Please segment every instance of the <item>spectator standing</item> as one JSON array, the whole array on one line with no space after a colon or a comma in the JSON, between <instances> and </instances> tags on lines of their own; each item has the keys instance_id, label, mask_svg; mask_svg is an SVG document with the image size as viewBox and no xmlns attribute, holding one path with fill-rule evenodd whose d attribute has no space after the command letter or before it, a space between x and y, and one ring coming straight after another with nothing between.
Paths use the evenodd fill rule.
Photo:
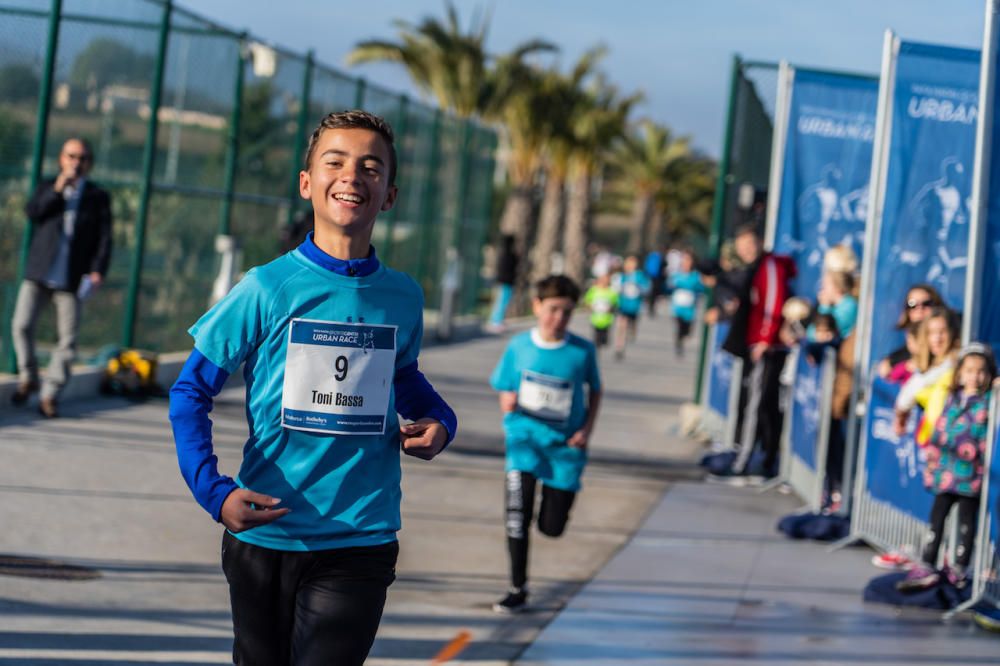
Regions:
<instances>
[{"instance_id":1,"label":"spectator standing","mask_svg":"<svg viewBox=\"0 0 1000 666\"><path fill-rule=\"evenodd\" d=\"M506 330L505 319L507 310L513 295L517 277L518 258L516 252L516 238L512 235L503 235L501 241L496 268L494 304L487 327L490 332L500 333Z\"/></svg>"},{"instance_id":2,"label":"spectator standing","mask_svg":"<svg viewBox=\"0 0 1000 666\"><path fill-rule=\"evenodd\" d=\"M909 324L920 323L928 316L933 308L943 307L944 303L942 298L935 288L926 284L917 284L910 287L906 295L896 328L902 331L906 329ZM905 343L891 353L879 363L878 368L879 375L884 378L888 377L894 366L912 357Z\"/></svg>"},{"instance_id":3,"label":"spectator standing","mask_svg":"<svg viewBox=\"0 0 1000 666\"><path fill-rule=\"evenodd\" d=\"M40 386L35 344L37 321L42 309L51 302L55 307L58 339L40 392L39 411L46 418L58 416L57 402L60 392L69 380L75 355L82 300L103 283L109 266L112 246L112 218L110 197L106 191L88 179L93 163L93 152L89 143L82 138L70 138L63 144L59 157L60 172L56 178L43 181L32 195L26 206L32 233L24 279L19 290L12 323L12 335L18 366L19 383L11 398L13 405L23 405Z\"/></svg>"},{"instance_id":4,"label":"spectator standing","mask_svg":"<svg viewBox=\"0 0 1000 666\"><path fill-rule=\"evenodd\" d=\"M927 448L927 464L924 474L924 484L935 496L929 519L930 526L920 565L910 570L897 586L902 592L925 589L934 585L944 576L954 585L962 588L966 582L966 569L971 561L977 526L987 450L987 434L991 384L997 373L992 351L985 344L973 343L963 349L958 357L953 379L945 393L944 410L936 420ZM937 570L937 561L944 533L945 518L957 504L959 542L956 549L954 562L941 571Z\"/></svg>"},{"instance_id":5,"label":"spectator standing","mask_svg":"<svg viewBox=\"0 0 1000 666\"><path fill-rule=\"evenodd\" d=\"M724 349L744 360L739 412L739 451L731 471L738 475L748 474L752 454L759 443L764 454L761 471L766 478L777 474L783 414L779 402L780 376L789 351L779 337L782 324L782 308L789 295L789 281L796 273L794 262L788 257L764 252L761 239L754 226L744 226L738 230L734 239L734 248L741 261L750 268L750 279L737 299L737 307L728 336L723 344Z\"/></svg>"}]
</instances>

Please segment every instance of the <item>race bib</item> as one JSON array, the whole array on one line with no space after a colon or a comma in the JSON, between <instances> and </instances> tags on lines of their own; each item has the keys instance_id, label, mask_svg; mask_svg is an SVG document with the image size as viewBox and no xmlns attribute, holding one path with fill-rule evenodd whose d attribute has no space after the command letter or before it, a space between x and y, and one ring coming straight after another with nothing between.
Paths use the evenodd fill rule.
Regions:
<instances>
[{"instance_id":1,"label":"race bib","mask_svg":"<svg viewBox=\"0 0 1000 666\"><path fill-rule=\"evenodd\" d=\"M641 289L637 284L633 283L629 283L624 286L623 290L623 294L626 298L633 299L641 297Z\"/></svg>"},{"instance_id":2,"label":"race bib","mask_svg":"<svg viewBox=\"0 0 1000 666\"><path fill-rule=\"evenodd\" d=\"M527 415L546 421L563 423L569 420L572 404L572 383L564 379L524 370L519 387L517 400L519 410Z\"/></svg>"},{"instance_id":3,"label":"race bib","mask_svg":"<svg viewBox=\"0 0 1000 666\"><path fill-rule=\"evenodd\" d=\"M395 370L397 326L376 325L294 319L290 322L282 400L282 427L329 434L380 435L384 433L391 388Z\"/></svg>"},{"instance_id":4,"label":"race bib","mask_svg":"<svg viewBox=\"0 0 1000 666\"><path fill-rule=\"evenodd\" d=\"M612 311L612 305L609 301L605 300L598 300L593 303L592 308L595 313L602 314L606 314Z\"/></svg>"},{"instance_id":5,"label":"race bib","mask_svg":"<svg viewBox=\"0 0 1000 666\"><path fill-rule=\"evenodd\" d=\"M687 290L678 289L672 295L672 301L675 306L680 307L692 307L695 303L696 298L695 293Z\"/></svg>"}]
</instances>

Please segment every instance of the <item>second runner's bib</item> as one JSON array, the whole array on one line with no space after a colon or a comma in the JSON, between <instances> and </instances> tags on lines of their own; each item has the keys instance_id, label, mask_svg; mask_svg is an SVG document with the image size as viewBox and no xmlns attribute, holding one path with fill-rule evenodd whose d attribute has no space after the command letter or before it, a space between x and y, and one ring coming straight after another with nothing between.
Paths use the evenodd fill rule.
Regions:
<instances>
[{"instance_id":1,"label":"second runner's bib","mask_svg":"<svg viewBox=\"0 0 1000 666\"><path fill-rule=\"evenodd\" d=\"M523 370L517 394L517 401L520 411L541 420L556 422L567 422L571 412L573 392L571 381L538 373L528 370Z\"/></svg>"}]
</instances>

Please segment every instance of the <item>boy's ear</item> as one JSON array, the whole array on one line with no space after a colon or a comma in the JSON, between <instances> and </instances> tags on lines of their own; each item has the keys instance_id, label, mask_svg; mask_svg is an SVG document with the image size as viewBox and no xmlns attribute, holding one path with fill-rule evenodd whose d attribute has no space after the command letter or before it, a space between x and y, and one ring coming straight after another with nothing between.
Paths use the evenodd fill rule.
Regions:
<instances>
[{"instance_id":1,"label":"boy's ear","mask_svg":"<svg viewBox=\"0 0 1000 666\"><path fill-rule=\"evenodd\" d=\"M387 194L386 198L381 207L381 211L387 211L391 209L394 205L398 194L398 188L394 185L388 188Z\"/></svg>"},{"instance_id":2,"label":"boy's ear","mask_svg":"<svg viewBox=\"0 0 1000 666\"><path fill-rule=\"evenodd\" d=\"M299 172L299 191L300 197L306 200L311 200L311 182L309 173L303 170Z\"/></svg>"}]
</instances>

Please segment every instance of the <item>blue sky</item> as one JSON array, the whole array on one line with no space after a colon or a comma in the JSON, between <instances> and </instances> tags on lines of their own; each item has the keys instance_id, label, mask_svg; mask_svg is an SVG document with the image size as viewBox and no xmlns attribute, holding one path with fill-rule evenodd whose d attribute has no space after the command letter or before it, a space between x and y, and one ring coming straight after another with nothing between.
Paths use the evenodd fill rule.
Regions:
<instances>
[{"instance_id":1,"label":"blue sky","mask_svg":"<svg viewBox=\"0 0 1000 666\"><path fill-rule=\"evenodd\" d=\"M488 48L500 53L527 39L538 36L561 45L560 61L567 67L589 46L601 42L611 49L603 65L610 78L624 91L643 90L647 99L635 113L665 123L679 134L692 135L695 145L716 157L721 139L729 67L733 52L751 60L788 60L795 64L876 74L879 66L883 31L892 27L903 39L979 48L982 39L984 0L644 0L496 0L491 1L454 0L466 24L477 6L492 8L492 22ZM319 60L344 68L344 55L361 39L394 37L393 18L414 22L429 14L444 16L444 0L377 0L349 3L326 0L180 0L181 5L228 27L247 30L255 36L296 51L315 50ZM380 64L348 69L394 89L413 91L402 68Z\"/></svg>"}]
</instances>

